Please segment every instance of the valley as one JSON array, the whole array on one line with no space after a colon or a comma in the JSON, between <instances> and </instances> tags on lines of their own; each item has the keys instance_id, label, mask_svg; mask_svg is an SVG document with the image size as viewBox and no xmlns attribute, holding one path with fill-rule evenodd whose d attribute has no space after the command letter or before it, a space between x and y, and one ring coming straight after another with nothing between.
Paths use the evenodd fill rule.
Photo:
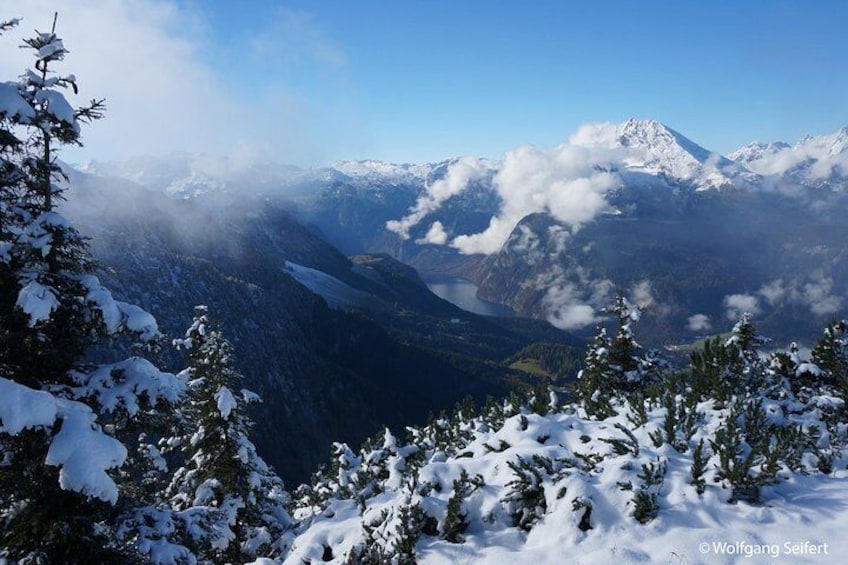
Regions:
<instances>
[{"instance_id":1,"label":"valley","mask_svg":"<svg viewBox=\"0 0 848 565\"><path fill-rule=\"evenodd\" d=\"M845 6L733 5L731 11L684 5L549 3L541 10L520 4L253 1L243 3L116 0L106 3L52 0L16 4L0 28L0 270L0 565L318 565L706 563L831 563L848 550L848 265L848 126L826 133L846 117L844 62L838 55ZM80 63L80 79L65 66L66 56ZM668 120L628 118L635 111Z\"/></svg>"},{"instance_id":2,"label":"valley","mask_svg":"<svg viewBox=\"0 0 848 565\"><path fill-rule=\"evenodd\" d=\"M341 164L331 169L307 170L269 165L220 178L202 173L192 155L173 156L165 168L153 161L87 165L71 173L71 215L92 238L93 252L114 274L105 277L118 294L155 312L166 332L177 336L195 302L207 303L232 335L249 382L267 398L257 438L261 451L290 480L303 481L336 439L357 444L383 424L398 428L454 405L468 394L482 402L487 395L502 395L512 387L549 381L560 386L573 378L575 371L553 375L511 357L534 343L560 343L569 347L572 368L616 292L645 309L639 339L646 346L669 347L725 331L746 309L756 316L762 332L778 347L792 339L812 343L824 322L842 312L848 292L848 260L843 243L848 235L840 211L848 207L839 185L799 184L797 170L790 177L760 176L728 160L712 165L711 153L655 121L623 123L612 147L625 147L625 162L607 165L619 182L606 191L596 217L578 225L563 221L552 207L520 217L496 253L468 255L449 245L426 240L425 227L433 220L456 234L483 233L505 202L493 164L434 209L405 239L385 227L428 199L428 190L450 180L458 161L412 167L370 162ZM390 405L370 403L370 396L397 395ZM291 451L303 454L293 461L283 455ZM501 317L512 313L540 321ZM120 187L120 199L106 196Z\"/></svg>"}]
</instances>

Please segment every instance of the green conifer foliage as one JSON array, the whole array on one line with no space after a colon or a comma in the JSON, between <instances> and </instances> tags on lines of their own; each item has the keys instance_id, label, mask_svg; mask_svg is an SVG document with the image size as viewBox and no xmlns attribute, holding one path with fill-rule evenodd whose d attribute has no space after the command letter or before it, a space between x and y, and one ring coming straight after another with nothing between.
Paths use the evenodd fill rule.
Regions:
<instances>
[{"instance_id":1,"label":"green conifer foliage","mask_svg":"<svg viewBox=\"0 0 848 565\"><path fill-rule=\"evenodd\" d=\"M281 481L259 456L248 438L251 422L246 413L247 406L259 399L253 392L237 388L243 378L233 367L231 346L207 314L207 308L197 307L194 321L183 339L175 342L188 351L189 392L185 415L190 425L191 435L183 440L187 463L176 472L169 489L175 510L203 509L207 523L198 533L189 532L200 556L214 562L245 562L258 556L279 558L287 548L286 530L292 524L285 508L289 498Z\"/></svg>"},{"instance_id":2,"label":"green conifer foliage","mask_svg":"<svg viewBox=\"0 0 848 565\"><path fill-rule=\"evenodd\" d=\"M93 275L96 267L83 237L55 208L62 195L62 181L67 181L58 163L58 150L67 145L80 145L81 125L102 117L102 100L80 108L71 107L63 93L78 90L74 76L56 74L55 67L68 53L56 32L56 16L50 30L25 39L23 47L33 54L36 63L15 82L1 82L5 103L0 109L0 380L17 384L22 392L34 390L47 395L61 408L53 425L38 424L11 436L0 434L0 507L16 509L0 517L0 556L44 563L128 563L137 557L113 538L113 521L126 499L119 499L115 473L101 479L97 490L88 480L63 482L63 469L49 463L49 449L75 418L86 421L78 431L98 440L114 454L110 470L125 462L124 447L114 437L124 432L117 419L134 420L141 406L134 390L122 389L125 376L123 370L108 371L93 378L92 367L83 362L86 350L93 344L106 343L120 333L132 334L125 326L125 312ZM114 404L103 403L103 393L109 389L116 394ZM10 31L17 22L0 22L0 32ZM149 400L154 401L159 391L149 389ZM150 383L137 374L141 388ZM142 366L128 362L128 371Z\"/></svg>"},{"instance_id":3,"label":"green conifer foliage","mask_svg":"<svg viewBox=\"0 0 848 565\"><path fill-rule=\"evenodd\" d=\"M823 374L810 376L815 384L826 384L838 387L843 399L848 400L848 322L842 321L829 323L812 351L812 362L825 372Z\"/></svg>"}]
</instances>

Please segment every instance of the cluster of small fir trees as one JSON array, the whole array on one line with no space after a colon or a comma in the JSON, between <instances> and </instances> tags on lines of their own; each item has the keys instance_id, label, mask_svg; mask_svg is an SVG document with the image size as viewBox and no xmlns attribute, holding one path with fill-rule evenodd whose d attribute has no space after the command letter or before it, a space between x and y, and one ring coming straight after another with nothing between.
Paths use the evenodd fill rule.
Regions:
<instances>
[{"instance_id":1,"label":"cluster of small fir trees","mask_svg":"<svg viewBox=\"0 0 848 565\"><path fill-rule=\"evenodd\" d=\"M713 338L690 356L688 367L675 368L658 353L640 348L633 329L641 313L621 297L609 309L616 326L612 340L603 329L587 351L585 367L575 385L576 403L561 403L556 392L539 390L488 401L481 409L466 401L450 413L441 413L423 427L409 427L405 444L387 429L356 450L345 444L334 444L329 465L315 474L311 485L302 485L295 494L292 510L306 531L312 519L322 519L339 499L355 501L362 519L361 541L346 549L325 545L325 556L359 562L411 562L415 557L415 541L426 535L452 543L463 543L471 523L468 502L483 484L483 476L470 477L465 470L450 483L432 482L428 464L448 461L461 468L463 458L473 456L470 444L503 428L508 421L520 431L529 431L531 415L563 414L602 421L598 429L615 430L615 436L581 439L595 448L586 452L574 449L573 456L554 458L531 454L506 461L512 475L499 496L500 509L512 526L528 533L549 514L557 499L570 495L575 527L584 532L593 529L595 501L584 492L566 493L573 476L593 477L610 457L623 458L617 465L633 470L629 479L619 484L631 518L644 525L661 515L669 468L668 445L683 461L690 460L689 482L698 495L713 487L724 490L728 502L758 503L762 488L792 473L831 472L844 449L846 420L844 378L848 357L848 337L843 323L830 323L808 362L800 359L797 347L765 354L752 317L744 314L727 338ZM503 439L488 439L476 448L498 454L514 447ZM534 439L543 446L550 436L543 434ZM446 502L435 504L427 498L437 495ZM371 505L379 499L379 513Z\"/></svg>"},{"instance_id":2,"label":"cluster of small fir trees","mask_svg":"<svg viewBox=\"0 0 848 565\"><path fill-rule=\"evenodd\" d=\"M791 344L788 350L762 354L763 341L749 314L743 314L727 338L715 337L706 340L702 348L691 353L689 367L673 370L654 353L643 354L633 338L632 324L638 317L622 297L608 310L616 315L618 330L615 339L609 339L603 327L588 350L584 366L575 385L575 393L586 416L602 420L623 413L634 426L645 424L648 410L661 408L665 410L664 425L649 434L655 447L668 444L681 453L692 451L692 484L702 493L706 487L704 476L714 460L716 478L730 490L729 501L758 502L762 487L777 482L780 470L800 471L803 459L814 462L819 471L828 472L842 437L837 428L845 418L847 350L846 322L830 322L806 363L799 358L797 345ZM710 438L693 439L705 415L698 410L701 402L710 402L713 409L722 410L723 422ZM656 498L650 488L637 491L636 518L643 522L656 514ZM647 487L662 483L658 475L643 468ZM819 424L807 423L813 417Z\"/></svg>"}]
</instances>

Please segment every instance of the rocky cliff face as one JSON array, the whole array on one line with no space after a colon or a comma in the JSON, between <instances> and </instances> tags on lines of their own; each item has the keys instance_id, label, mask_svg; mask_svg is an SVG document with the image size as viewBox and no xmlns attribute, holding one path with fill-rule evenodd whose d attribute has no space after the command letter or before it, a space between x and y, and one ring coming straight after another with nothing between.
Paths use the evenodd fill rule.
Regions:
<instances>
[{"instance_id":1,"label":"rocky cliff face","mask_svg":"<svg viewBox=\"0 0 848 565\"><path fill-rule=\"evenodd\" d=\"M800 337L812 341L819 326L843 310L848 290L848 259L843 242L848 232L837 211L847 204L838 196L817 207L772 194L746 192L733 194L697 193L676 206L656 206L656 198L645 206L641 189L631 194L625 186L612 200L621 213L604 216L573 233L546 213L528 216L518 225L501 251L487 258L481 270L480 297L507 304L521 314L550 320L553 324L574 331L590 331L614 293L621 292L648 306L642 333L644 341L655 345L676 343L728 328L737 315L750 310L759 320L763 333L778 340Z\"/></svg>"}]
</instances>

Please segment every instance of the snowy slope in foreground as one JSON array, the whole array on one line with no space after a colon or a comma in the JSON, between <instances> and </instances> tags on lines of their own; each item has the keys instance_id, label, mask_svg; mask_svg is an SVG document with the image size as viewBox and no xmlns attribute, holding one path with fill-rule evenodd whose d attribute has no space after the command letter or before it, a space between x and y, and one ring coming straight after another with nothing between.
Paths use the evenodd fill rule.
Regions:
<instances>
[{"instance_id":1,"label":"snowy slope in foreground","mask_svg":"<svg viewBox=\"0 0 848 565\"><path fill-rule=\"evenodd\" d=\"M588 421L571 408L541 416L527 410L506 419L502 427L493 432L478 418L467 424L470 443L452 457L436 450L416 473L413 487L403 483L401 475L416 448L398 445L389 434L382 449L358 457L338 450L338 481L325 487L331 490L349 488L362 468L384 464L386 492L364 499L364 513L355 501L332 498L295 542L285 564L332 562L341 564L356 546L399 543L395 530L405 507L415 503L438 522L430 535L422 535L415 547L415 560L427 564L484 563L488 564L637 563L832 563L848 551L848 475L843 454L833 464L838 470L829 475L780 472L777 485L762 488L760 504L728 503L730 492L717 481L717 456L710 457L705 475L705 491L701 495L692 483L693 448L701 438L712 439L728 413L707 400L696 407L705 416L683 454L665 442L658 449L649 434L662 429L666 411L661 407L648 412L648 422L638 427L621 415L602 421ZM469 525L462 544L442 540L448 504L463 469L471 477L480 476L482 486L472 486L463 506ZM521 457L539 474L526 473L529 484L537 486L536 507L528 512L528 528L513 525L522 507L508 500L517 475L512 466ZM634 519L634 498L642 487L648 496L656 494L659 514L645 525ZM643 465L668 465L665 477L659 486L645 486ZM374 523L372 538L365 539L367 525ZM301 518L310 511L301 507Z\"/></svg>"}]
</instances>

